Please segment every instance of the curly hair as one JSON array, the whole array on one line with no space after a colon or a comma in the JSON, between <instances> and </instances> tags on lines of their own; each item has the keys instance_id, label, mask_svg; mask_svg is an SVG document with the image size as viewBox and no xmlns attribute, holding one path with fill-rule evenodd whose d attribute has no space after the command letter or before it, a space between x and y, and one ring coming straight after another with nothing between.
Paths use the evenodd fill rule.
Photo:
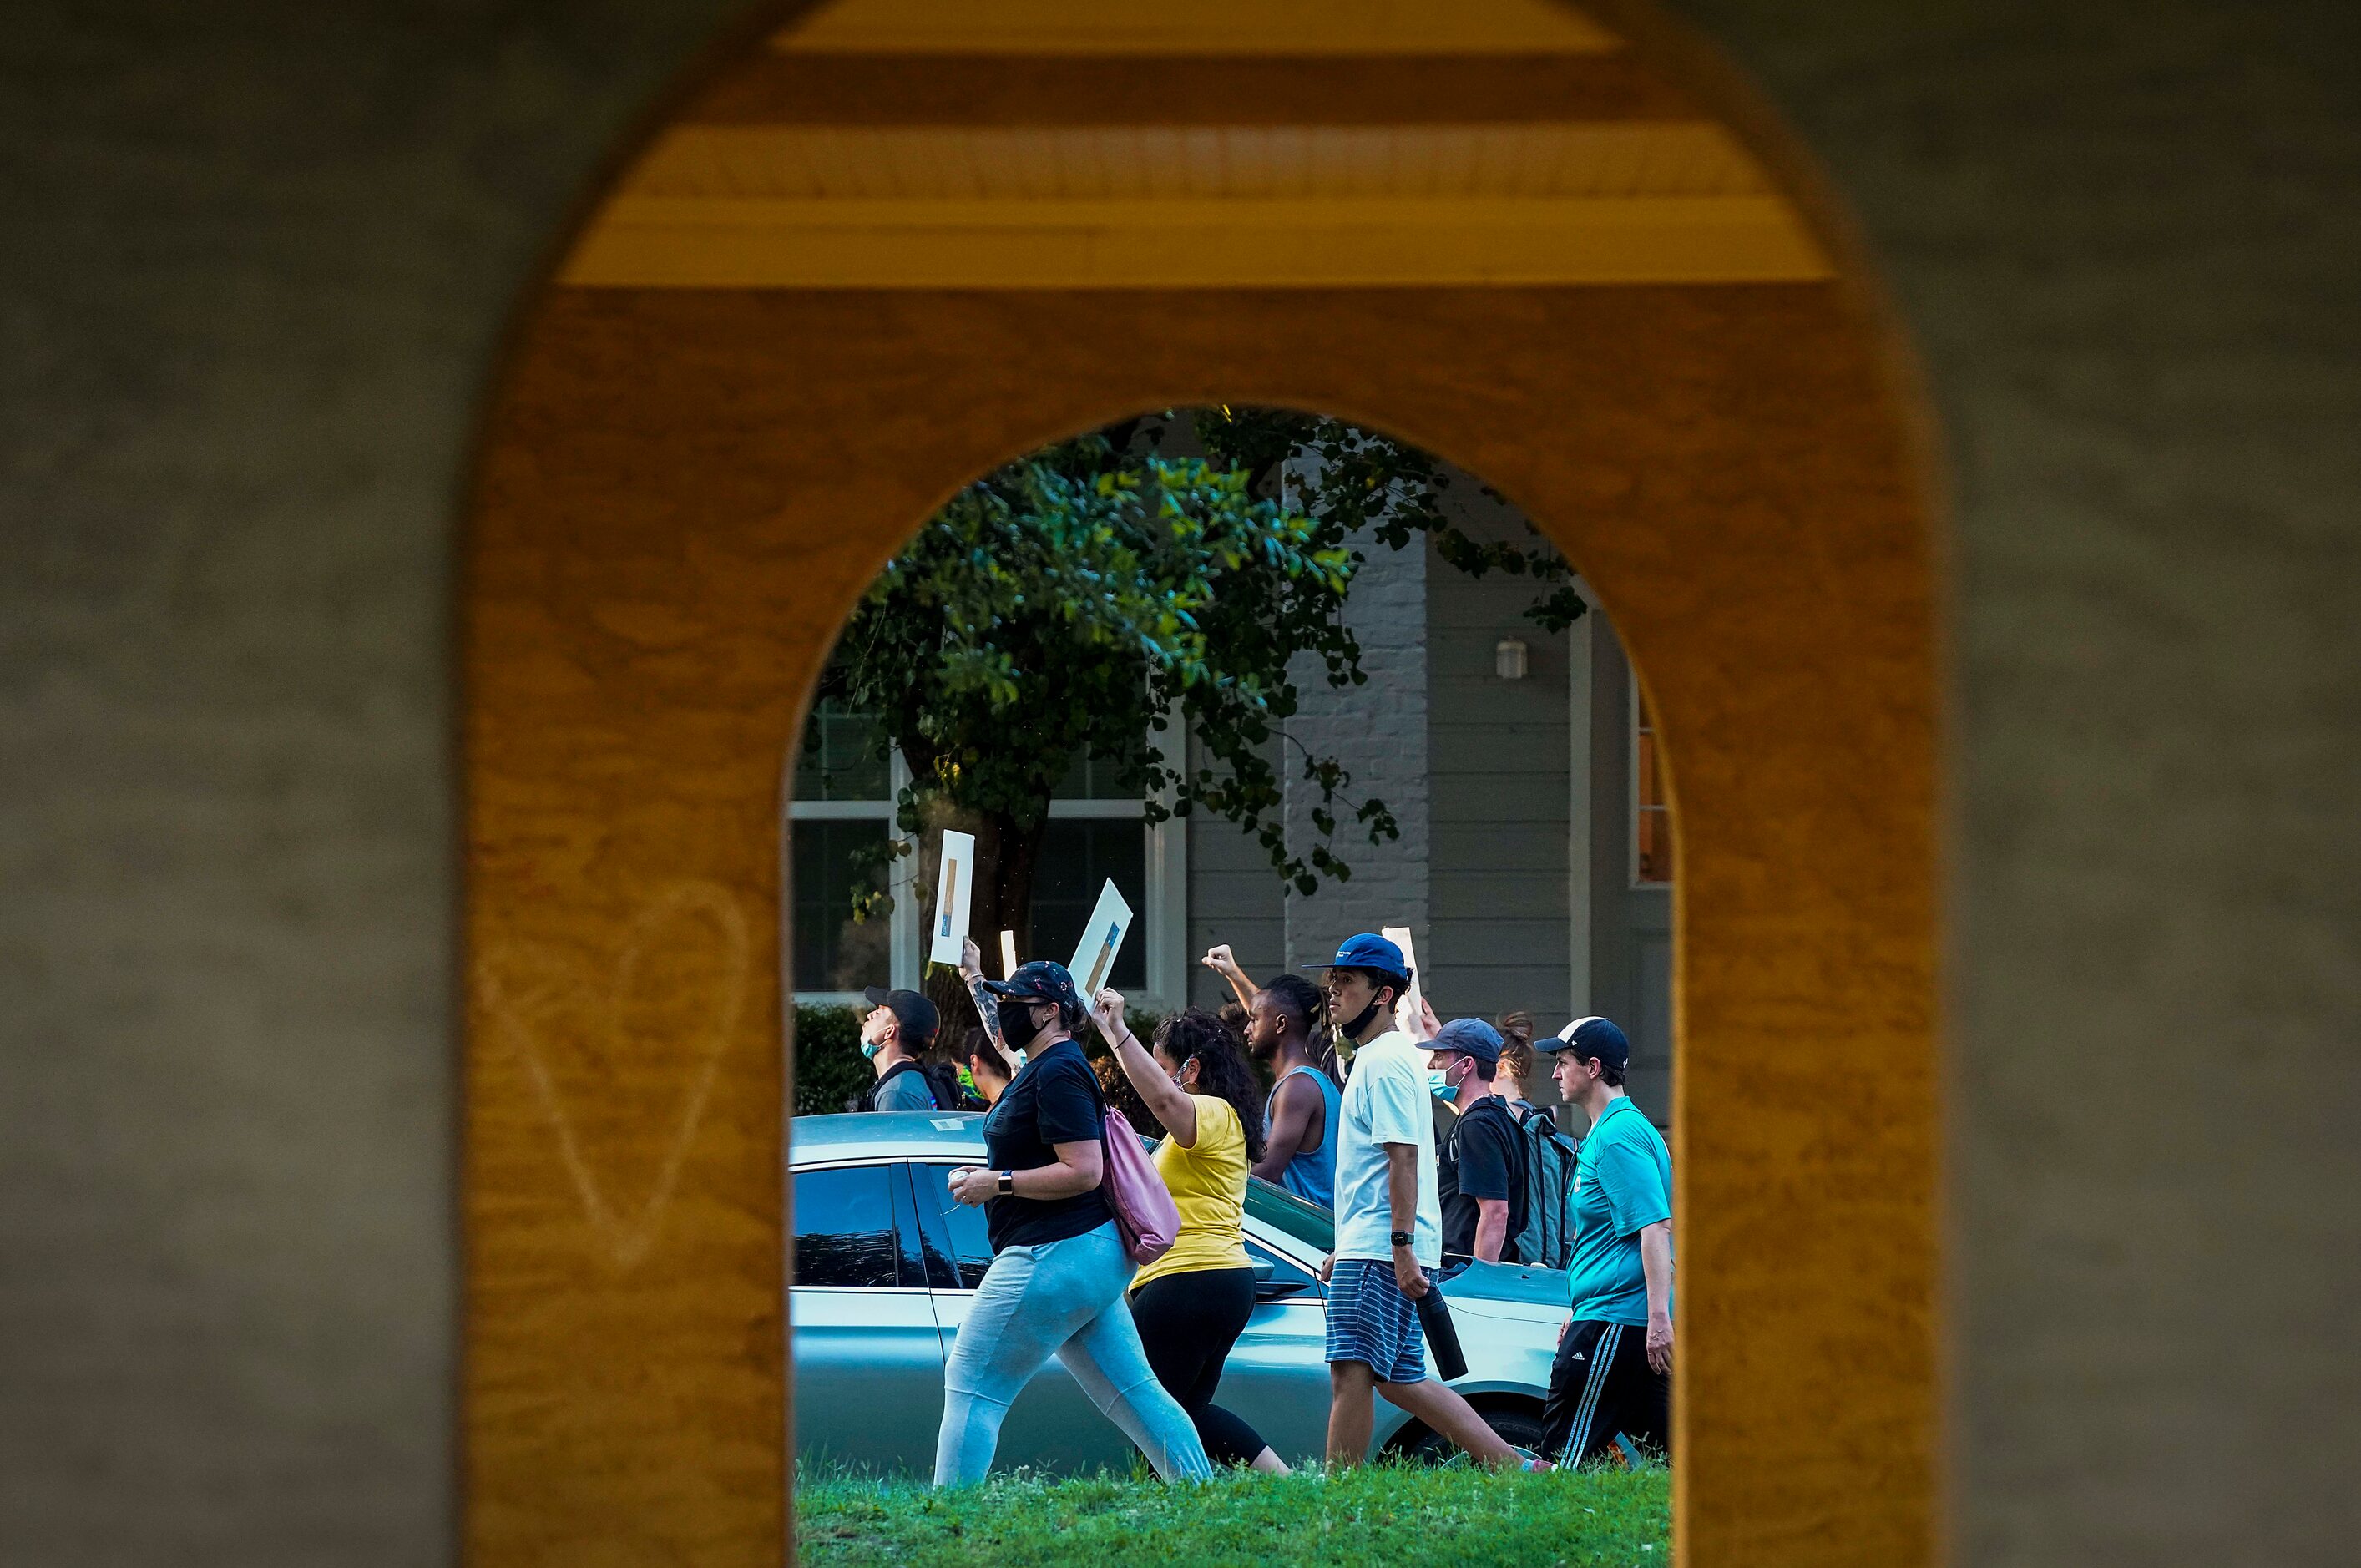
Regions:
<instances>
[{"instance_id":1,"label":"curly hair","mask_svg":"<svg viewBox=\"0 0 2361 1568\"><path fill-rule=\"evenodd\" d=\"M1182 1065L1192 1059L1198 1063L1198 1091L1225 1101L1236 1111L1245 1137L1249 1166L1264 1158L1266 1144L1258 1082L1241 1052L1237 1036L1213 1014L1191 1006L1165 1019L1155 1033L1155 1047L1165 1057Z\"/></svg>"}]
</instances>

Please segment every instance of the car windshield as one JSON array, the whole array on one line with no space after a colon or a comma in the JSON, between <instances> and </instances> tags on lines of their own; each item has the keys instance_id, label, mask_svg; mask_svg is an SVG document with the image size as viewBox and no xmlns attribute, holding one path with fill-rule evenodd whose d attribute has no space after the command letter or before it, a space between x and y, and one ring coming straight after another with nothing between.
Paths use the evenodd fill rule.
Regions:
<instances>
[{"instance_id":1,"label":"car windshield","mask_svg":"<svg viewBox=\"0 0 2361 1568\"><path fill-rule=\"evenodd\" d=\"M1248 1216L1323 1254L1334 1250L1334 1225L1331 1212L1259 1178L1250 1178L1245 1205Z\"/></svg>"}]
</instances>

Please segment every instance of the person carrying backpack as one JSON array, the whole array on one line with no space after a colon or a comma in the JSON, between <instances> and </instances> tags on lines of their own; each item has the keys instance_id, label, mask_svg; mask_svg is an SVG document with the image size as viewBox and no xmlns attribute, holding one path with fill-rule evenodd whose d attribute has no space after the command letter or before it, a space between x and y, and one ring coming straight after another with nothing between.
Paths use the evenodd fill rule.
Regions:
<instances>
[{"instance_id":1,"label":"person carrying backpack","mask_svg":"<svg viewBox=\"0 0 2361 1568\"><path fill-rule=\"evenodd\" d=\"M965 1098L952 1067L922 1059L932 1046L939 1025L939 1013L928 998L915 991L870 987L863 992L872 1008L861 1025L861 1047L874 1068L876 1078L856 1104L857 1112L962 1110Z\"/></svg>"},{"instance_id":2,"label":"person carrying backpack","mask_svg":"<svg viewBox=\"0 0 2361 1568\"><path fill-rule=\"evenodd\" d=\"M1442 1212L1443 1255L1512 1264L1521 1261L1513 1241L1527 1226L1527 1198L1520 1149L1521 1138L1515 1116L1493 1089L1502 1042L1499 1033L1480 1018L1460 1018L1443 1025L1431 1039L1427 1078L1433 1097L1451 1102L1457 1113L1438 1148L1438 1186Z\"/></svg>"},{"instance_id":3,"label":"person carrying backpack","mask_svg":"<svg viewBox=\"0 0 2361 1568\"><path fill-rule=\"evenodd\" d=\"M1516 1261L1528 1267L1563 1269L1570 1266L1574 1248L1571 1201L1578 1149L1576 1142L1559 1130L1549 1110L1526 1102L1509 1103L1519 1131L1520 1179L1524 1196L1522 1226L1510 1238Z\"/></svg>"}]
</instances>

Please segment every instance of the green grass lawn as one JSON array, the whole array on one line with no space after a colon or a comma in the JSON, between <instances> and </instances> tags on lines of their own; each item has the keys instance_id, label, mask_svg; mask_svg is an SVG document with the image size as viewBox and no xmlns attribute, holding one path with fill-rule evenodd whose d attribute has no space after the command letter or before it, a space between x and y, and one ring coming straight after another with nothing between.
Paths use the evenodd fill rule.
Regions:
<instances>
[{"instance_id":1,"label":"green grass lawn","mask_svg":"<svg viewBox=\"0 0 2361 1568\"><path fill-rule=\"evenodd\" d=\"M1051 1480L1017 1474L939 1494L914 1481L804 1471L796 1493L798 1562L814 1564L989 1565L994 1568L1082 1563L1097 1568L1148 1562L1177 1568L1289 1568L1299 1563L1383 1568L1421 1564L1549 1568L1553 1565L1662 1565L1670 1559L1670 1473L1661 1466L1557 1475L1496 1475L1461 1467L1429 1469L1388 1464L1365 1467L1332 1480L1307 1473L1282 1478L1236 1475L1197 1487L1104 1475Z\"/></svg>"}]
</instances>

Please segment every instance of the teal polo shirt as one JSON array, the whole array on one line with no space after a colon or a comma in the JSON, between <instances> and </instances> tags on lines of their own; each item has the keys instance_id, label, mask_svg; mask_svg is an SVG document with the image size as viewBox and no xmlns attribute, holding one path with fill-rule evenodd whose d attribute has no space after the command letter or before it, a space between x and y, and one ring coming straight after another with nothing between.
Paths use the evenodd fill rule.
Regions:
<instances>
[{"instance_id":1,"label":"teal polo shirt","mask_svg":"<svg viewBox=\"0 0 2361 1568\"><path fill-rule=\"evenodd\" d=\"M1646 1286L1639 1234L1645 1226L1672 1218L1670 1154L1661 1134L1627 1097L1613 1100L1578 1146L1572 1202L1575 1236L1568 1279L1575 1319L1645 1327L1648 1319Z\"/></svg>"}]
</instances>

